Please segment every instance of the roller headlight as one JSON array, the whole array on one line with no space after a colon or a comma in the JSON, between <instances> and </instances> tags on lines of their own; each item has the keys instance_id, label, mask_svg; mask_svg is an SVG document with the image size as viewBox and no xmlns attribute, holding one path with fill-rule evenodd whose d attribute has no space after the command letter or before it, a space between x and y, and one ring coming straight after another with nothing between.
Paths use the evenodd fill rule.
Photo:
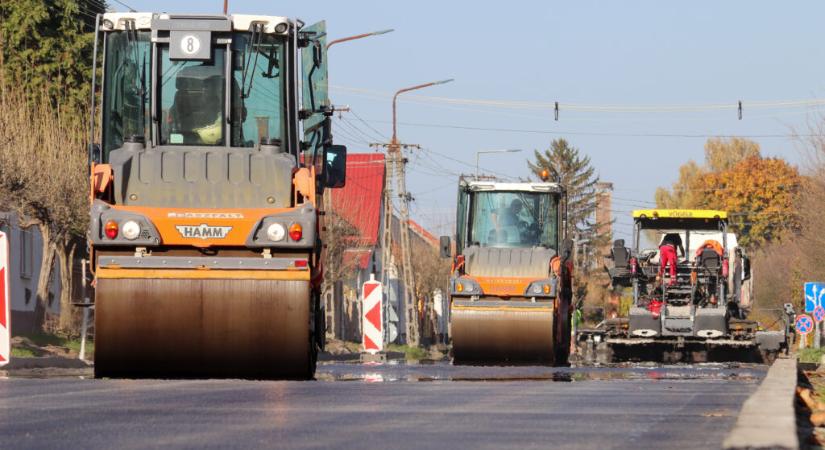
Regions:
<instances>
[{"instance_id":1,"label":"roller headlight","mask_svg":"<svg viewBox=\"0 0 825 450\"><path fill-rule=\"evenodd\" d=\"M134 240L139 237L141 230L140 225L136 221L132 220L126 220L121 226L121 233L124 238L130 240Z\"/></svg>"},{"instance_id":2,"label":"roller headlight","mask_svg":"<svg viewBox=\"0 0 825 450\"><path fill-rule=\"evenodd\" d=\"M286 234L286 231L283 225L279 223L272 223L267 229L266 233L269 240L277 242L283 240Z\"/></svg>"},{"instance_id":3,"label":"roller headlight","mask_svg":"<svg viewBox=\"0 0 825 450\"><path fill-rule=\"evenodd\" d=\"M534 284L531 289L533 294L541 294L542 292L542 288L540 284Z\"/></svg>"}]
</instances>

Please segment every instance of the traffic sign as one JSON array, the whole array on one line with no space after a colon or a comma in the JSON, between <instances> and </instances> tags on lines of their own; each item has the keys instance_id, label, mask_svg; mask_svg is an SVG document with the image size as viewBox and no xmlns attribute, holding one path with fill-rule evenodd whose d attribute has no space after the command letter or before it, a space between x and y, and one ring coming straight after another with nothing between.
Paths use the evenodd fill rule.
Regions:
<instances>
[{"instance_id":1,"label":"traffic sign","mask_svg":"<svg viewBox=\"0 0 825 450\"><path fill-rule=\"evenodd\" d=\"M8 239L6 233L0 232L0 366L7 364L10 359L10 303L9 260Z\"/></svg>"},{"instance_id":2,"label":"traffic sign","mask_svg":"<svg viewBox=\"0 0 825 450\"><path fill-rule=\"evenodd\" d=\"M817 305L813 312L813 317L816 322L820 322L824 320L825 318L825 308L821 305Z\"/></svg>"},{"instance_id":3,"label":"traffic sign","mask_svg":"<svg viewBox=\"0 0 825 450\"><path fill-rule=\"evenodd\" d=\"M812 313L817 306L825 306L825 283L819 282L804 282L805 308L805 312Z\"/></svg>"},{"instance_id":4,"label":"traffic sign","mask_svg":"<svg viewBox=\"0 0 825 450\"><path fill-rule=\"evenodd\" d=\"M382 284L374 279L374 275L371 275L370 280L363 283L362 292L362 339L364 350L370 353L374 354L383 350L384 343L383 338L383 293Z\"/></svg>"},{"instance_id":5,"label":"traffic sign","mask_svg":"<svg viewBox=\"0 0 825 450\"><path fill-rule=\"evenodd\" d=\"M808 334L812 330L814 325L813 321L811 317L805 314L800 314L802 315L797 316L795 323L795 329L797 333L802 334Z\"/></svg>"}]
</instances>

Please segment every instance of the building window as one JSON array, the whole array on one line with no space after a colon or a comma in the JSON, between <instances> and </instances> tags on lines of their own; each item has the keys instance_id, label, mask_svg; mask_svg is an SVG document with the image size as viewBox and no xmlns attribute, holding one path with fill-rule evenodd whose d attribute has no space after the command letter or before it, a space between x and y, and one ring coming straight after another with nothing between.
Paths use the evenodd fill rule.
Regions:
<instances>
[{"instance_id":1,"label":"building window","mask_svg":"<svg viewBox=\"0 0 825 450\"><path fill-rule=\"evenodd\" d=\"M20 274L21 278L29 279L32 277L33 267L33 233L28 229L22 229L20 232Z\"/></svg>"}]
</instances>

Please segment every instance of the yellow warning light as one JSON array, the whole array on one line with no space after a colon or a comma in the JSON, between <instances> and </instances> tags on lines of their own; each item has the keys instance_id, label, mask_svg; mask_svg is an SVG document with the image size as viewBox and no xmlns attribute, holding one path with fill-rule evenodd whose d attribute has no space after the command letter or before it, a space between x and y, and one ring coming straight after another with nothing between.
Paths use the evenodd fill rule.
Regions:
<instances>
[{"instance_id":1,"label":"yellow warning light","mask_svg":"<svg viewBox=\"0 0 825 450\"><path fill-rule=\"evenodd\" d=\"M543 181L547 181L549 177L549 171L546 169L542 169L540 173L540 176Z\"/></svg>"},{"instance_id":2,"label":"yellow warning light","mask_svg":"<svg viewBox=\"0 0 825 450\"><path fill-rule=\"evenodd\" d=\"M464 289L462 283L457 281L455 287L457 292L463 292Z\"/></svg>"},{"instance_id":3,"label":"yellow warning light","mask_svg":"<svg viewBox=\"0 0 825 450\"><path fill-rule=\"evenodd\" d=\"M550 294L550 285L548 284L544 284L543 286L543 290L544 294Z\"/></svg>"}]
</instances>

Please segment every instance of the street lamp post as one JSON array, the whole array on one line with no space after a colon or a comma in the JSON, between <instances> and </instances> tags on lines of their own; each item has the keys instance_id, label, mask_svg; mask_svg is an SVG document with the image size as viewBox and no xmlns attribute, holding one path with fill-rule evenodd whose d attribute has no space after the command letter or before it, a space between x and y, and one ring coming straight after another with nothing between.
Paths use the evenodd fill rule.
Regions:
<instances>
[{"instance_id":1,"label":"street lamp post","mask_svg":"<svg viewBox=\"0 0 825 450\"><path fill-rule=\"evenodd\" d=\"M521 152L521 149L502 149L500 150L485 150L476 152L476 176L479 177L479 158L481 154L502 153L510 153Z\"/></svg>"},{"instance_id":2,"label":"street lamp post","mask_svg":"<svg viewBox=\"0 0 825 450\"><path fill-rule=\"evenodd\" d=\"M343 315L341 309L341 302L335 301L335 292L334 285L330 283L329 276L325 276L322 288L327 313L330 317L327 319L328 323L328 329L335 338L344 338L343 327ZM327 43L326 49L328 50L334 45L341 43L378 35L386 34L395 30L387 29L378 31L350 36L333 40ZM325 212L333 212L332 193L323 196L323 207ZM334 262L330 260L327 263L327 273L333 273L334 266ZM343 111L348 110L348 108L336 108L337 111Z\"/></svg>"},{"instance_id":3,"label":"street lamp post","mask_svg":"<svg viewBox=\"0 0 825 450\"><path fill-rule=\"evenodd\" d=\"M445 84L454 81L453 79L447 79L445 80L437 81L423 84L401 89L396 92L393 97L392 108L392 126L393 130L392 137L392 144L397 145L397 122L396 118L397 114L397 99L400 94L411 91L433 86Z\"/></svg>"},{"instance_id":4,"label":"street lamp post","mask_svg":"<svg viewBox=\"0 0 825 450\"><path fill-rule=\"evenodd\" d=\"M401 89L394 94L392 104L392 139L388 146L386 162L387 173L385 177L384 200L384 229L382 237L382 259L383 273L382 280L386 284L388 280L387 268L391 258L392 200L392 178L395 178L400 202L400 236L402 265L401 270L404 289L404 315L406 323L407 339L407 344L411 346L418 346L420 342L420 334L419 330L417 300L414 294L415 286L411 260L411 250L409 232L409 224L408 199L406 188L404 163L401 157L400 146L397 137L397 99L400 94L411 91L448 83L454 79L448 79L413 86Z\"/></svg>"}]
</instances>

